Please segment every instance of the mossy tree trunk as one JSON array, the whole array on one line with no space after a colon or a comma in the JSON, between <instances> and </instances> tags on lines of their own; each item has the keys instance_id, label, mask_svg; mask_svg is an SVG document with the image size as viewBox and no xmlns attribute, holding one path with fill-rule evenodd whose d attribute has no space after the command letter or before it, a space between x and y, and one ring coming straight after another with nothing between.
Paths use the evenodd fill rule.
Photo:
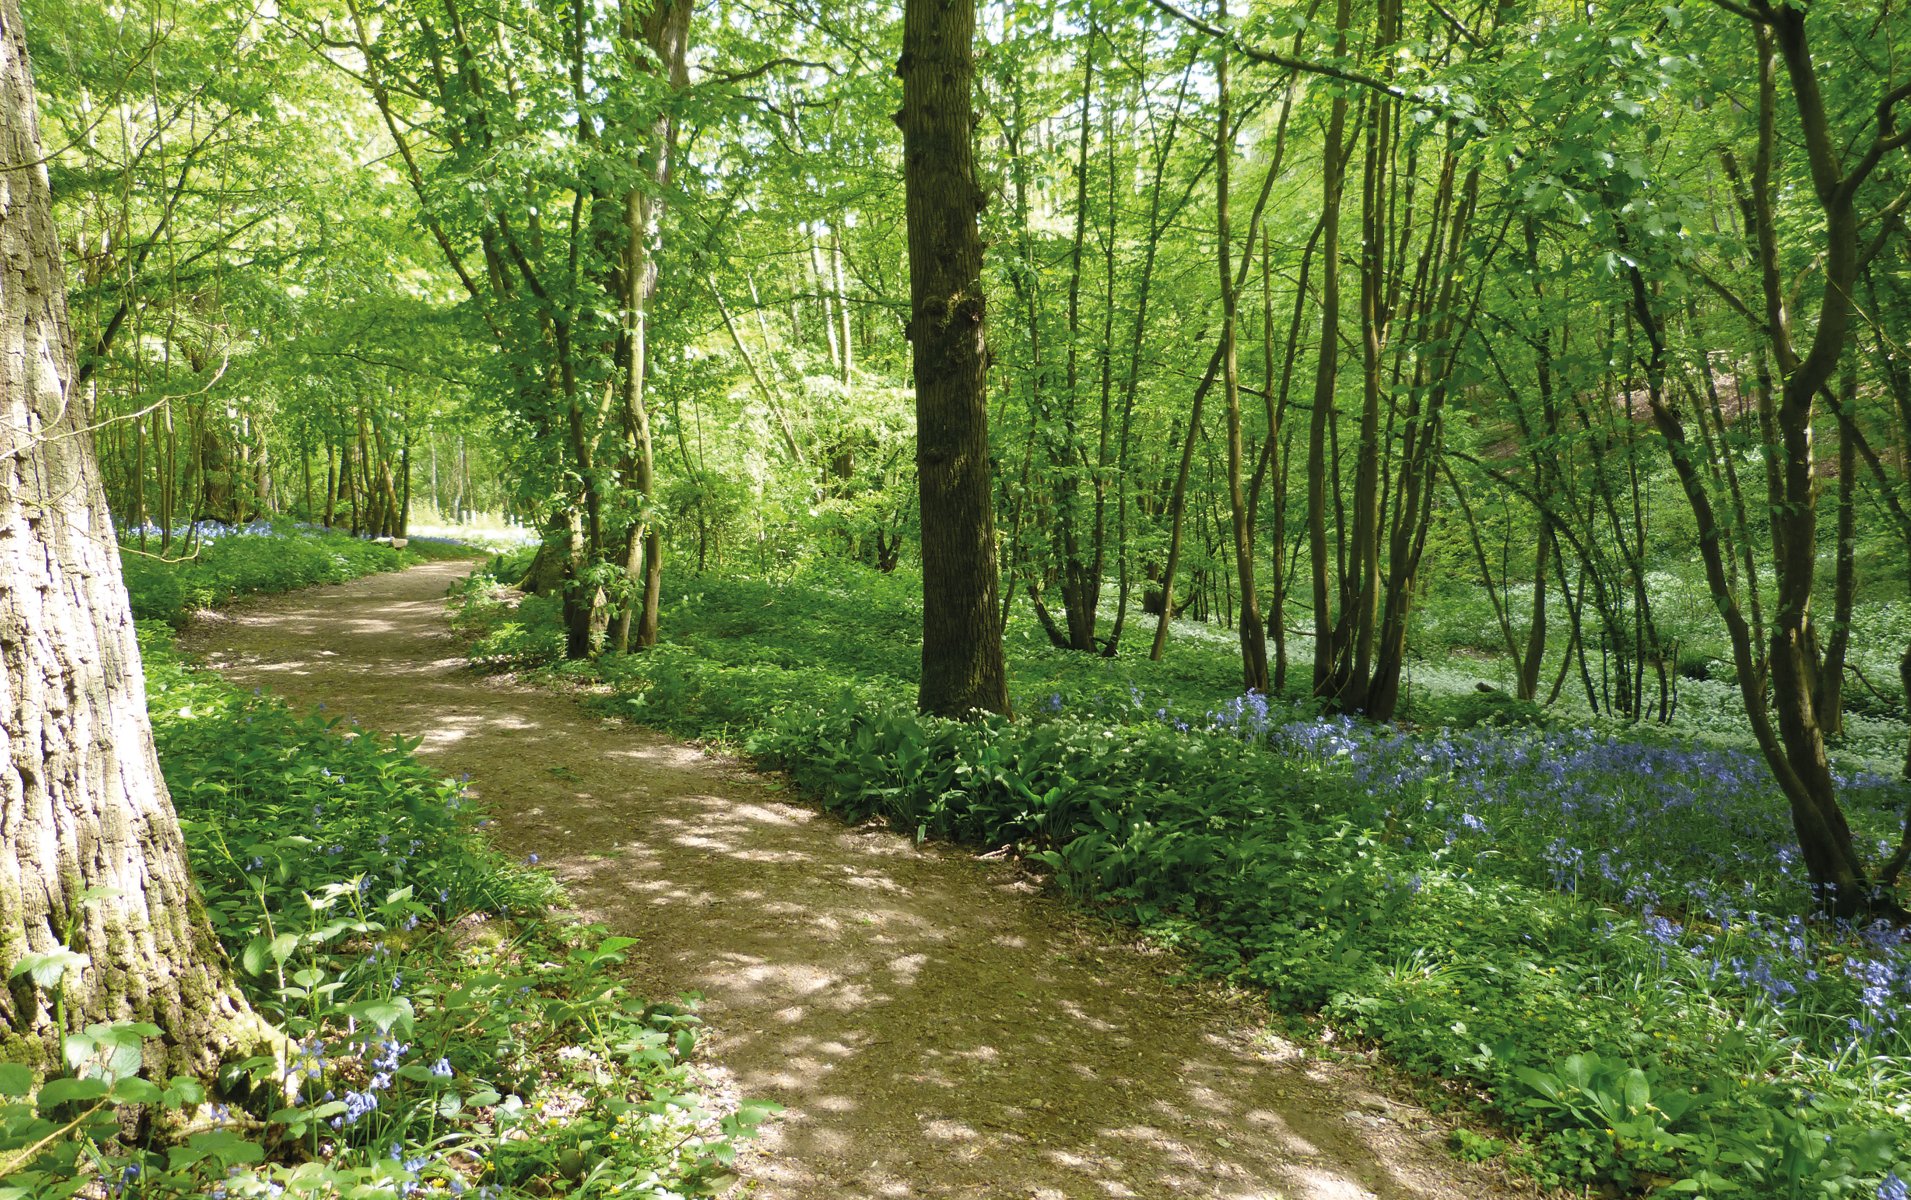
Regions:
<instances>
[{"instance_id":1,"label":"mossy tree trunk","mask_svg":"<svg viewBox=\"0 0 1911 1200\"><path fill-rule=\"evenodd\" d=\"M92 446L83 389L76 385L64 282L18 0L0 0L0 182L0 980L0 1058L57 1065L63 1033L93 1022L147 1020L165 1031L145 1048L148 1074L205 1074L263 1027L238 994L190 877L181 833L158 769L146 712L140 658ZM64 948L87 957L85 966L65 972L58 996L12 970L23 958Z\"/></svg>"}]
</instances>

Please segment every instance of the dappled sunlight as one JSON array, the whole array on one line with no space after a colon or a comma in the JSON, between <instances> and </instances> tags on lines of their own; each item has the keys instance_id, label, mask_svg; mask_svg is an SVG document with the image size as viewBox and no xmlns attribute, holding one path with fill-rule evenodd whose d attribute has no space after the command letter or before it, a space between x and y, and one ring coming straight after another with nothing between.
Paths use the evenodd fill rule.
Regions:
<instances>
[{"instance_id":1,"label":"dappled sunlight","mask_svg":"<svg viewBox=\"0 0 1911 1200\"><path fill-rule=\"evenodd\" d=\"M437 566L295 597L273 619L224 624L212 633L233 674L372 727L424 737L423 752L450 773L467 772L501 849L556 873L582 917L641 938L629 963L636 986L649 995L704 994L708 1052L734 1091L788 1106L747 1160L760 1197L1285 1197L1289 1200L1478 1196L1453 1184L1424 1115L1394 1105L1373 1112L1345 1072L1257 1034L1251 1012L1222 993L1172 986L1173 957L1109 941L1124 936L1037 895L1012 864L981 861L872 827L851 828L784 802L757 782L691 748L584 714L568 699L474 676L441 650L438 596L461 566Z\"/></svg>"}]
</instances>

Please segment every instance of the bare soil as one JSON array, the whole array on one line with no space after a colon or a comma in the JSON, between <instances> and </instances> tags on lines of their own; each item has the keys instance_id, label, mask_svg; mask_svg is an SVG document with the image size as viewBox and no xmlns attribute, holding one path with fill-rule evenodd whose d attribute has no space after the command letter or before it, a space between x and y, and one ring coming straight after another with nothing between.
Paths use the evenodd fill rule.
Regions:
<instances>
[{"instance_id":1,"label":"bare soil","mask_svg":"<svg viewBox=\"0 0 1911 1200\"><path fill-rule=\"evenodd\" d=\"M570 697L471 672L447 624L444 595L470 564L449 562L282 597L197 623L185 642L235 681L422 740L421 754L448 773L468 773L506 852L539 858L564 884L579 915L640 939L635 981L652 995L703 994L709 1069L720 1090L786 1105L744 1162L748 1193L778 1200L913 1197L1101 1198L1208 1197L1224 1200L1482 1200L1532 1192L1452 1159L1440 1146L1447 1130L1419 1107L1382 1094L1359 1066L1328 1061L1272 1036L1253 997L1179 979L1176 958L1042 895L1014 866L840 822L790 800L773 781L656 733L588 715Z\"/></svg>"}]
</instances>

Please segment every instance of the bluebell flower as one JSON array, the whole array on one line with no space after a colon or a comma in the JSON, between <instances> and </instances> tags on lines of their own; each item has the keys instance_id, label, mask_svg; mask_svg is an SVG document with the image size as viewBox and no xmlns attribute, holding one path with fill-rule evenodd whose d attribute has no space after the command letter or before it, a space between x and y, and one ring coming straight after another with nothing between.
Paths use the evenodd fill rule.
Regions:
<instances>
[{"instance_id":1,"label":"bluebell flower","mask_svg":"<svg viewBox=\"0 0 1911 1200\"><path fill-rule=\"evenodd\" d=\"M348 1092L344 1099L344 1113L339 1117L335 1117L333 1122L334 1128L353 1125L379 1107L378 1097L373 1090L368 1089L362 1092Z\"/></svg>"},{"instance_id":2,"label":"bluebell flower","mask_svg":"<svg viewBox=\"0 0 1911 1200\"><path fill-rule=\"evenodd\" d=\"M1682 926L1662 916L1648 916L1644 922L1645 932L1649 938L1663 945L1671 945L1677 943L1682 932Z\"/></svg>"}]
</instances>

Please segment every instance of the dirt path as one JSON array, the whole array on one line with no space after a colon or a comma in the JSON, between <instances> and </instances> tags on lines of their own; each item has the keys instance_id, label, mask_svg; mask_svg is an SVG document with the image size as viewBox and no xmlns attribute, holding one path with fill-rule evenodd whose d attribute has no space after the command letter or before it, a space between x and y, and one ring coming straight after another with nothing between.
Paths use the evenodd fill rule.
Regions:
<instances>
[{"instance_id":1,"label":"dirt path","mask_svg":"<svg viewBox=\"0 0 1911 1200\"><path fill-rule=\"evenodd\" d=\"M469 772L508 852L540 855L587 917L641 939L640 981L656 996L700 990L713 1034L705 1047L728 1088L788 1106L746 1163L753 1196L783 1200L910 1197L1212 1197L1218 1200L1487 1199L1510 1191L1445 1156L1427 1114L1375 1095L1353 1071L1308 1057L1256 1030L1251 1003L1206 987L1176 986L1172 960L1034 893L1013 869L869 828L851 828L782 799L769 782L665 737L587 716L569 698L470 674L446 624L443 595L468 565L448 562L285 597L195 626L186 643L236 680L355 717L368 727L423 737L422 753L448 772Z\"/></svg>"}]
</instances>

